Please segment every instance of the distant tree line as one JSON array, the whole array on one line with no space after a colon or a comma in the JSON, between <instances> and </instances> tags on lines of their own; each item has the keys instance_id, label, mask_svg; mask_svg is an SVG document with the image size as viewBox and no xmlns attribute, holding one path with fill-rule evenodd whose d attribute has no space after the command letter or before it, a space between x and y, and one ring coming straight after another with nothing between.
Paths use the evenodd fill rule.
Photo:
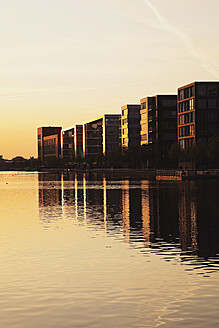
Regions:
<instances>
[{"instance_id":1,"label":"distant tree line","mask_svg":"<svg viewBox=\"0 0 219 328\"><path fill-rule=\"evenodd\" d=\"M205 143L201 140L199 140L195 143L188 149L182 149L177 142L172 145L169 152L169 157L172 164L175 167L182 162L194 162L197 168L219 168L219 136L216 136L209 139L208 143Z\"/></svg>"}]
</instances>

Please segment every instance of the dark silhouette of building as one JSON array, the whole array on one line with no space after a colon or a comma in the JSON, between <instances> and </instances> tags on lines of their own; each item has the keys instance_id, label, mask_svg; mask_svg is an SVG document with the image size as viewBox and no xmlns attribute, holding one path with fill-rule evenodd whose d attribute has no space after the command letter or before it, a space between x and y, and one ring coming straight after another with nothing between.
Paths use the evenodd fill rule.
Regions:
<instances>
[{"instance_id":1,"label":"dark silhouette of building","mask_svg":"<svg viewBox=\"0 0 219 328\"><path fill-rule=\"evenodd\" d=\"M178 88L178 137L179 145L184 149L190 148L193 144L199 140L201 140L205 143L207 143L210 137L219 135L219 82L194 82Z\"/></svg>"},{"instance_id":2,"label":"dark silhouette of building","mask_svg":"<svg viewBox=\"0 0 219 328\"><path fill-rule=\"evenodd\" d=\"M62 159L67 160L73 160L75 157L75 134L75 128L73 127L71 128L70 128L62 130Z\"/></svg>"},{"instance_id":3,"label":"dark silhouette of building","mask_svg":"<svg viewBox=\"0 0 219 328\"><path fill-rule=\"evenodd\" d=\"M140 130L141 138L141 145L149 145L150 155L150 165L160 166L167 165L168 153L172 144L177 141L177 95L154 95L156 96L142 98L140 101L141 105L141 132Z\"/></svg>"},{"instance_id":4,"label":"dark silhouette of building","mask_svg":"<svg viewBox=\"0 0 219 328\"><path fill-rule=\"evenodd\" d=\"M74 141L75 145L74 146L75 154L75 158L82 158L83 156L83 125L77 125L75 126L74 135Z\"/></svg>"},{"instance_id":5,"label":"dark silhouette of building","mask_svg":"<svg viewBox=\"0 0 219 328\"><path fill-rule=\"evenodd\" d=\"M121 107L121 144L123 149L126 149L130 147L136 147L140 146L140 104L128 104Z\"/></svg>"}]
</instances>

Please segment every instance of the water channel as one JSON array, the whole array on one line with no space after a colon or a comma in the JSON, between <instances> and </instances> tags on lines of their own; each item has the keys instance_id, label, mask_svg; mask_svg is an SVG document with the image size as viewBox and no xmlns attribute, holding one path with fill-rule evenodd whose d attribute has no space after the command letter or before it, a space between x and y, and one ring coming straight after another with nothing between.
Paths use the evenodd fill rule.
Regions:
<instances>
[{"instance_id":1,"label":"water channel","mask_svg":"<svg viewBox=\"0 0 219 328\"><path fill-rule=\"evenodd\" d=\"M64 174L60 173L0 172L0 218L1 222L0 243L0 322L2 328L48 328L90 327L95 328L130 328L157 327L216 328L219 324L219 180L205 180L174 182L158 182L147 180L146 177L114 174L76 173Z\"/></svg>"}]
</instances>

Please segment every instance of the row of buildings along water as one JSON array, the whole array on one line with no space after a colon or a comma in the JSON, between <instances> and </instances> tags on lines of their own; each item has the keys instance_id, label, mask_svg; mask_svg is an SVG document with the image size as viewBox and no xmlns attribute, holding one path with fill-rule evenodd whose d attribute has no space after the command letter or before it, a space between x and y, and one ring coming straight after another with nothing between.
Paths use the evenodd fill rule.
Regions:
<instances>
[{"instance_id":1,"label":"row of buildings along water","mask_svg":"<svg viewBox=\"0 0 219 328\"><path fill-rule=\"evenodd\" d=\"M62 158L70 161L76 158L85 158L88 156L107 155L115 151L120 148L125 149L147 145L152 148L156 148L162 160L166 158L172 144L178 142L182 149L187 149L200 139L205 143L213 136L219 136L219 81L213 81L211 82L203 81L201 82L195 82L179 87L176 94L161 94L142 98L138 104L129 104L122 106L120 114L106 114L82 124L78 124L66 129L62 129L62 127L40 127L37 134L38 140L38 158L43 164L53 159L57 159Z\"/></svg>"}]
</instances>

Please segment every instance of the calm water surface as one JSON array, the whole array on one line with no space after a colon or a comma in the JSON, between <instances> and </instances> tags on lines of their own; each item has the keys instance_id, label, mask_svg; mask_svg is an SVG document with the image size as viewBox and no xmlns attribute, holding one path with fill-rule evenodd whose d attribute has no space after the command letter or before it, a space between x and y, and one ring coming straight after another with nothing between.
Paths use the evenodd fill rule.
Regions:
<instances>
[{"instance_id":1,"label":"calm water surface","mask_svg":"<svg viewBox=\"0 0 219 328\"><path fill-rule=\"evenodd\" d=\"M219 327L219 182L215 180L207 181L193 181L158 183L139 178L98 175L29 173L1 172L0 177L0 217L1 221L0 256L0 327L7 328L48 328L93 327L97 328L120 327L164 327L173 328L181 327L204 328Z\"/></svg>"}]
</instances>

